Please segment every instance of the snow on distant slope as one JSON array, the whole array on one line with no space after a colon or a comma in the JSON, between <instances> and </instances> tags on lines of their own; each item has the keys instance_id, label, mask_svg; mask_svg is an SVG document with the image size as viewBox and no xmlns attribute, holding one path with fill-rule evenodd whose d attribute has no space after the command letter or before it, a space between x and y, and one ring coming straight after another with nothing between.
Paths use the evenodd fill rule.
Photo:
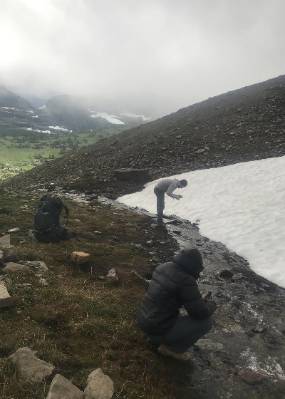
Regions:
<instances>
[{"instance_id":1,"label":"snow on distant slope","mask_svg":"<svg viewBox=\"0 0 285 399\"><path fill-rule=\"evenodd\" d=\"M109 122L109 123L114 124L120 125L124 125L125 123L119 119L118 118L117 116L108 114L108 113L103 112L99 112L95 113L91 111L90 112L90 117L95 118L102 118Z\"/></svg>"},{"instance_id":2,"label":"snow on distant slope","mask_svg":"<svg viewBox=\"0 0 285 399\"><path fill-rule=\"evenodd\" d=\"M166 205L165 214L174 214L194 222L199 221L201 234L213 240L222 242L230 249L248 260L252 269L257 273L281 286L285 287L285 156L277 158L271 158L222 167L196 171L173 176L179 179L186 178L189 184L185 189L178 189L176 193L184 195L180 201L166 197ZM153 188L157 181L148 184L143 191L121 197L119 201L130 206L138 206L154 213L156 209L156 199L153 193Z\"/></svg>"},{"instance_id":3,"label":"snow on distant slope","mask_svg":"<svg viewBox=\"0 0 285 399\"><path fill-rule=\"evenodd\" d=\"M54 132L52 132L49 130L45 130L37 129L30 127L26 128L24 128L24 130L34 132L46 134L54 134Z\"/></svg>"},{"instance_id":4,"label":"snow on distant slope","mask_svg":"<svg viewBox=\"0 0 285 399\"><path fill-rule=\"evenodd\" d=\"M71 132L73 131L66 128L59 126L58 125L54 126L50 125L52 126L48 126L49 128L49 129L57 131L70 132Z\"/></svg>"},{"instance_id":5,"label":"snow on distant slope","mask_svg":"<svg viewBox=\"0 0 285 399\"><path fill-rule=\"evenodd\" d=\"M137 114L128 112L126 113L121 113L120 115L124 117L124 116L130 118L140 119L144 122L150 121L153 118L149 117L146 117L146 116L142 114Z\"/></svg>"}]
</instances>

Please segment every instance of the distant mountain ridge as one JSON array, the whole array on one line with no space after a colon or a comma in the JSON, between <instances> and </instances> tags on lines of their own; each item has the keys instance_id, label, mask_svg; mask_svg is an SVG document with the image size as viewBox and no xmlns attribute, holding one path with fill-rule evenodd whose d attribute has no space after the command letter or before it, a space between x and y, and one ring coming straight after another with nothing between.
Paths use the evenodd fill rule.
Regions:
<instances>
[{"instance_id":1,"label":"distant mountain ridge","mask_svg":"<svg viewBox=\"0 0 285 399\"><path fill-rule=\"evenodd\" d=\"M6 89L4 86L0 86L0 107L11 107L22 109L31 109L32 107L27 100Z\"/></svg>"},{"instance_id":2,"label":"distant mountain ridge","mask_svg":"<svg viewBox=\"0 0 285 399\"><path fill-rule=\"evenodd\" d=\"M114 115L103 108L95 107L86 100L67 95L54 96L38 107L33 106L26 100L22 97L15 94L11 91L7 90L4 86L0 86L0 134L16 132L22 133L26 130L41 133L52 133L50 126L55 126L63 132L72 132L93 131L97 129L101 130L105 128L117 127L119 132L126 128L134 127L143 123L148 119L142 115L135 115L130 112L122 115ZM37 99L37 104L41 100Z\"/></svg>"}]
</instances>

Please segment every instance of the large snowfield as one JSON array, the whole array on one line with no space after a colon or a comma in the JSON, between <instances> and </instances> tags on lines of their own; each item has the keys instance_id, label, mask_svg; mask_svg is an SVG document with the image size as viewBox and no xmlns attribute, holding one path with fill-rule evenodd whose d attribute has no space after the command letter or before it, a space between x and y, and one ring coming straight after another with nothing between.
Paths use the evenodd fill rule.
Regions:
<instances>
[{"instance_id":1,"label":"large snowfield","mask_svg":"<svg viewBox=\"0 0 285 399\"><path fill-rule=\"evenodd\" d=\"M285 156L277 158L273 158L190 172L177 175L170 177L188 180L188 186L183 189L177 189L174 193L183 195L182 200L176 200L166 196L166 202L165 215L175 215L199 224L201 234L213 240L222 242L231 250L248 260L252 269L257 273L280 286L285 287ZM147 184L143 191L121 197L119 201L131 207L139 207L154 213L156 212L156 198L153 189L158 180Z\"/></svg>"}]
</instances>

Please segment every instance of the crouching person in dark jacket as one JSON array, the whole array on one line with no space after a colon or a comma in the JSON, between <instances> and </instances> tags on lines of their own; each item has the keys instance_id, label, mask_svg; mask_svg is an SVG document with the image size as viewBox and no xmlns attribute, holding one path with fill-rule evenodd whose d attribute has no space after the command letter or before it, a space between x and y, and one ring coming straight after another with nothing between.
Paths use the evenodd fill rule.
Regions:
<instances>
[{"instance_id":1,"label":"crouching person in dark jacket","mask_svg":"<svg viewBox=\"0 0 285 399\"><path fill-rule=\"evenodd\" d=\"M154 272L141 306L138 313L138 323L143 332L147 335L152 343L157 346L160 353L166 355L182 360L188 360L190 357L190 353L186 351L200 338L208 332L212 326L211 316L216 308L216 304L212 301L207 301L202 298L197 284L197 280L203 268L202 258L200 252L196 249L187 249L182 251L174 257L173 261L162 264L157 267ZM183 306L187 312L187 315L182 316L179 311Z\"/></svg>"}]
</instances>

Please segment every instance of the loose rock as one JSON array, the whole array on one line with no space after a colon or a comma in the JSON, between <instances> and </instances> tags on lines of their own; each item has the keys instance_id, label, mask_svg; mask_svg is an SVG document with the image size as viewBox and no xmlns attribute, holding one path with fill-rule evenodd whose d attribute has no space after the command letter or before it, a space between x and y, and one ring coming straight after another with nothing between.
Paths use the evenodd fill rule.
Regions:
<instances>
[{"instance_id":1,"label":"loose rock","mask_svg":"<svg viewBox=\"0 0 285 399\"><path fill-rule=\"evenodd\" d=\"M238 375L240 376L242 380L248 384L253 385L261 383L264 380L268 377L267 375L261 372L253 370L247 368L239 371Z\"/></svg>"},{"instance_id":2,"label":"loose rock","mask_svg":"<svg viewBox=\"0 0 285 399\"><path fill-rule=\"evenodd\" d=\"M44 261L26 261L22 263L27 266L35 272L37 272L44 273L48 271L48 268Z\"/></svg>"},{"instance_id":3,"label":"loose rock","mask_svg":"<svg viewBox=\"0 0 285 399\"><path fill-rule=\"evenodd\" d=\"M3 269L4 272L7 273L25 272L29 272L30 270L28 266L13 262L8 262L4 268Z\"/></svg>"},{"instance_id":4,"label":"loose rock","mask_svg":"<svg viewBox=\"0 0 285 399\"><path fill-rule=\"evenodd\" d=\"M83 392L80 390L68 380L60 374L56 374L51 383L49 391L46 399L83 399Z\"/></svg>"},{"instance_id":5,"label":"loose rock","mask_svg":"<svg viewBox=\"0 0 285 399\"><path fill-rule=\"evenodd\" d=\"M201 350L204 350L214 352L218 352L222 350L223 350L223 344L216 342L213 341L209 339L199 339L195 345L197 347Z\"/></svg>"},{"instance_id":6,"label":"loose rock","mask_svg":"<svg viewBox=\"0 0 285 399\"><path fill-rule=\"evenodd\" d=\"M111 268L108 272L106 276L106 277L109 281L118 282L119 280L119 278L117 272L115 268Z\"/></svg>"},{"instance_id":7,"label":"loose rock","mask_svg":"<svg viewBox=\"0 0 285 399\"><path fill-rule=\"evenodd\" d=\"M15 305L15 301L14 300L10 295L3 280L0 280L0 309L10 307Z\"/></svg>"},{"instance_id":8,"label":"loose rock","mask_svg":"<svg viewBox=\"0 0 285 399\"><path fill-rule=\"evenodd\" d=\"M16 228L12 228L8 230L8 233L15 233L20 231L20 228L18 227L14 227Z\"/></svg>"},{"instance_id":9,"label":"loose rock","mask_svg":"<svg viewBox=\"0 0 285 399\"><path fill-rule=\"evenodd\" d=\"M5 235L1 237L0 238L0 249L4 249L12 247L11 246L10 235L8 234L6 235Z\"/></svg>"},{"instance_id":10,"label":"loose rock","mask_svg":"<svg viewBox=\"0 0 285 399\"><path fill-rule=\"evenodd\" d=\"M109 376L105 375L101 369L99 368L90 373L87 380L87 385L84 391L84 399L111 399L114 393L114 386L113 382Z\"/></svg>"},{"instance_id":11,"label":"loose rock","mask_svg":"<svg viewBox=\"0 0 285 399\"><path fill-rule=\"evenodd\" d=\"M81 251L73 251L71 255L71 260L76 263L79 264L83 264L89 261L90 255L91 254Z\"/></svg>"},{"instance_id":12,"label":"loose rock","mask_svg":"<svg viewBox=\"0 0 285 399\"><path fill-rule=\"evenodd\" d=\"M13 354L8 359L14 364L16 369L16 373L18 381L30 383L39 383L41 382L53 373L54 369L53 365L44 361L40 359L35 356L36 352L27 347L24 347L19 349Z\"/></svg>"}]
</instances>

